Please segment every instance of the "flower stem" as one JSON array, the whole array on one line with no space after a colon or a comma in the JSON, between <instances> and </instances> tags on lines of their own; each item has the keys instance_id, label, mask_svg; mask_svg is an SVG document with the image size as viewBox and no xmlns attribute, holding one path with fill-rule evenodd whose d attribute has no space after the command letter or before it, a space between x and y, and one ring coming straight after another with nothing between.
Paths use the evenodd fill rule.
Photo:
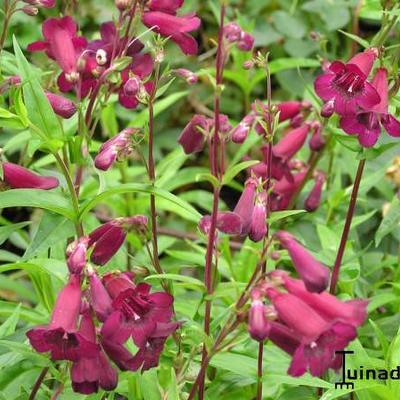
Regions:
<instances>
[{"instance_id":1,"label":"flower stem","mask_svg":"<svg viewBox=\"0 0 400 400\"><path fill-rule=\"evenodd\" d=\"M224 172L223 157L223 145L220 149L220 140L219 136L220 126L220 100L223 75L223 35L225 12L225 5L222 4L220 12L220 25L218 35L218 41L216 61L216 84L214 102L214 131L210 143L210 171L213 176L221 180ZM212 294L214 289L213 280L213 256L216 237L216 227L219 204L220 186L214 186L213 193L213 204L211 218L211 223L206 252L204 280L208 295ZM199 391L198 396L199 400L204 400L204 388L205 378L209 357L207 350L206 343L204 343L202 353L202 367L203 371L198 375L199 387ZM204 332L207 337L210 333L210 328L212 301L208 299L205 304Z\"/></svg>"},{"instance_id":2,"label":"flower stem","mask_svg":"<svg viewBox=\"0 0 400 400\"><path fill-rule=\"evenodd\" d=\"M361 180L366 160L362 158L359 162L355 179L352 191L349 205L339 247L332 274L330 288L330 293L335 295L338 280L339 276L339 272L343 257L345 249L346 242L347 242L356 205L357 198Z\"/></svg>"},{"instance_id":3,"label":"flower stem","mask_svg":"<svg viewBox=\"0 0 400 400\"><path fill-rule=\"evenodd\" d=\"M40 373L33 387L29 397L29 400L34 400L47 373L49 369L49 367L44 367Z\"/></svg>"}]
</instances>

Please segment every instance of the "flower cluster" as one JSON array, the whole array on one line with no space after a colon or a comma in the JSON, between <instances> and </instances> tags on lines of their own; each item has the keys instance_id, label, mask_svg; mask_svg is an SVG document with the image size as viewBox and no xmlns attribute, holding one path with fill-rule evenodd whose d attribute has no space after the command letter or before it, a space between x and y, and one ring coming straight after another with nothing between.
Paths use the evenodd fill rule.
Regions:
<instances>
[{"instance_id":1,"label":"flower cluster","mask_svg":"<svg viewBox=\"0 0 400 400\"><path fill-rule=\"evenodd\" d=\"M382 125L390 136L400 137L400 123L388 110L388 87L387 70L383 68L377 68L371 83L367 80L372 70L374 62L379 52L374 47L356 55L346 63L339 61L334 61L327 67L326 71L315 80L315 91L324 102L321 113L325 117L330 117L335 111L340 117L340 126L347 133L351 135L357 135L360 145L367 148L375 145L379 137Z\"/></svg>"},{"instance_id":2,"label":"flower cluster","mask_svg":"<svg viewBox=\"0 0 400 400\"><path fill-rule=\"evenodd\" d=\"M367 315L366 309L367 301L361 300L340 301L334 296L324 291L315 292L307 287L309 276L305 278L300 274L303 280L293 279L284 271L277 270L271 273L251 291L251 305L248 317L248 329L252 338L258 341L269 340L293 357L288 372L292 376L298 377L308 371L314 376L322 376L329 368L337 370L341 367L342 359L334 352L344 349L357 335L357 328L363 324ZM294 246L293 243L285 243L294 262L303 262L302 268L307 268L307 262L315 263L304 249ZM290 241L294 240L282 232L280 236ZM309 269L308 273L315 273L316 264Z\"/></svg>"},{"instance_id":3,"label":"flower cluster","mask_svg":"<svg viewBox=\"0 0 400 400\"><path fill-rule=\"evenodd\" d=\"M122 245L128 232L133 230L144 236L147 231L147 217L139 216L119 218L105 223L86 236L79 238L68 246L66 253L67 265L70 273L68 281L58 296L48 325L32 328L26 333L33 348L39 352L49 352L52 360L68 360L72 362L71 371L71 378L74 391L85 394L97 392L99 388L106 390L112 390L116 387L118 378L117 371L112 362L122 370L144 371L157 365L166 340L178 327L180 323L172 321L173 313L173 297L165 292L151 293L151 286L145 283L136 283L132 273L122 272L112 272L100 277L88 260L97 265L103 265L109 261ZM130 337L138 348L137 354L132 354L125 346Z\"/></svg>"},{"instance_id":4,"label":"flower cluster","mask_svg":"<svg viewBox=\"0 0 400 400\"><path fill-rule=\"evenodd\" d=\"M100 28L100 39L89 41L84 37L78 35L77 25L70 15L60 18L49 18L43 23L42 30L44 40L31 43L27 49L32 52L45 51L48 57L54 60L62 71L58 78L58 87L63 92L74 90L81 99L92 94L97 95L97 91L102 84L107 83L107 92L118 94L120 104L129 109L136 108L153 90L154 84L150 79L154 66L153 58L150 53L143 52L144 45L138 38L120 34L121 30L112 22L104 22ZM144 25L161 35L168 38L177 43L185 54L197 54L197 44L195 40L189 33L200 28L200 19L194 14L178 16L177 11L183 4L183 0L169 1L152 0L148 2L141 18ZM128 11L121 9L121 23L128 20L130 15ZM108 76L114 73L112 80L107 81ZM124 64L127 57L130 61L128 65ZM115 80L115 73L119 75Z\"/></svg>"}]
</instances>

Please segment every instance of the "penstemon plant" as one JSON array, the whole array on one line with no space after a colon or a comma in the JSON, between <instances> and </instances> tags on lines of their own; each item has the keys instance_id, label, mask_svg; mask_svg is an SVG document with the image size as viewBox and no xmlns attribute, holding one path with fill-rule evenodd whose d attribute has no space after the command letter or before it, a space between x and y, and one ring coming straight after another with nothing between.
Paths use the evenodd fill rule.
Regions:
<instances>
[{"instance_id":1,"label":"penstemon plant","mask_svg":"<svg viewBox=\"0 0 400 400\"><path fill-rule=\"evenodd\" d=\"M399 369L398 297L400 218L398 145L400 122L397 118L399 44L393 39L398 31L399 5L392 1L345 4L338 23L334 18L338 6L316 1L296 1L289 5L253 5L250 11L245 2L164 0L117 0L105 3L101 15L92 15L93 2L29 0L3 0L0 45L0 116L1 142L0 241L4 248L0 253L0 399L135 399L139 400L268 399L399 398L399 389L395 379L361 380L341 390L334 384L344 366L342 354L346 349L354 353L354 368ZM325 22L305 37L304 13L317 13ZM41 33L22 34L20 19L41 25ZM361 31L363 18L378 22L374 35ZM343 31L347 22L341 19L352 16L351 32Z\"/></svg>"}]
</instances>

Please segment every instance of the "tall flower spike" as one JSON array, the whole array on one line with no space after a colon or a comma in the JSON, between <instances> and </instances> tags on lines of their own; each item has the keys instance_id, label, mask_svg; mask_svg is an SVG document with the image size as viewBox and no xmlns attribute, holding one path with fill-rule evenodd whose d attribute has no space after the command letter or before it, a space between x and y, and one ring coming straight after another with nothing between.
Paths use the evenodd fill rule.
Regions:
<instances>
[{"instance_id":1,"label":"tall flower spike","mask_svg":"<svg viewBox=\"0 0 400 400\"><path fill-rule=\"evenodd\" d=\"M389 135L395 137L400 137L400 122L392 115L388 111L388 89L387 72L385 68L379 68L373 78L372 85L377 91L380 97L380 102L369 109L360 110L354 115L342 117L340 123L341 128L348 134L356 134L360 143L363 147L371 147L376 144L383 126Z\"/></svg>"},{"instance_id":2,"label":"tall flower spike","mask_svg":"<svg viewBox=\"0 0 400 400\"><path fill-rule=\"evenodd\" d=\"M95 357L98 352L98 346L85 338L77 332L77 325L81 304L80 275L71 275L68 282L58 295L53 311L49 325L44 327L40 326L29 330L27 336L33 348L39 352L50 352L52 360L64 360L77 361L84 355L87 357Z\"/></svg>"},{"instance_id":3,"label":"tall flower spike","mask_svg":"<svg viewBox=\"0 0 400 400\"><path fill-rule=\"evenodd\" d=\"M331 105L336 113L343 116L353 114L357 112L357 106L365 109L369 109L380 102L380 97L376 90L367 80L367 78L372 68L374 61L377 56L377 50L372 48L354 56L349 62L345 64L340 61L334 61L329 67L327 72L317 77L314 84L315 90L318 96L323 100L327 102L332 102Z\"/></svg>"},{"instance_id":4,"label":"tall flower spike","mask_svg":"<svg viewBox=\"0 0 400 400\"><path fill-rule=\"evenodd\" d=\"M40 189L47 190L55 188L60 184L57 178L48 176L41 176L19 165L8 162L2 162L3 174L3 182L9 187L13 189Z\"/></svg>"},{"instance_id":5,"label":"tall flower spike","mask_svg":"<svg viewBox=\"0 0 400 400\"><path fill-rule=\"evenodd\" d=\"M329 281L330 271L327 267L318 261L301 245L297 241L290 233L284 231L280 231L275 234L275 236L279 241L282 247L287 250L295 268L308 290L312 292L322 292L327 286Z\"/></svg>"}]
</instances>

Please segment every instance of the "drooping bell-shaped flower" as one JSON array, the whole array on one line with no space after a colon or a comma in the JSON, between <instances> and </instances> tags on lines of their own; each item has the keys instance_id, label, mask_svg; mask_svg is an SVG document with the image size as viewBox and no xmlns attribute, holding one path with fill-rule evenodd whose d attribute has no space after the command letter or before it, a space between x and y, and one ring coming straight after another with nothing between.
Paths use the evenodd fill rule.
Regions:
<instances>
[{"instance_id":1,"label":"drooping bell-shaped flower","mask_svg":"<svg viewBox=\"0 0 400 400\"><path fill-rule=\"evenodd\" d=\"M132 135L136 133L138 129L132 128L127 128L122 131L118 134L101 145L98 153L96 156L94 161L96 168L100 169L104 171L109 170L118 159L123 159L131 153L132 149Z\"/></svg>"},{"instance_id":2,"label":"drooping bell-shaped flower","mask_svg":"<svg viewBox=\"0 0 400 400\"><path fill-rule=\"evenodd\" d=\"M392 115L388 111L388 91L387 70L384 68L379 68L373 78L372 85L376 90L380 97L380 102L368 108L366 106L363 110L359 110L356 114L342 117L340 123L341 128L347 133L358 135L358 140L363 147L371 147L376 144L383 127L390 136L396 137L400 137L400 122Z\"/></svg>"},{"instance_id":3,"label":"drooping bell-shaped flower","mask_svg":"<svg viewBox=\"0 0 400 400\"><path fill-rule=\"evenodd\" d=\"M28 169L13 163L7 162L2 162L3 176L3 182L9 187L13 189L40 189L47 190L55 188L59 185L59 181L56 177L46 176L41 176L33 172Z\"/></svg>"},{"instance_id":4,"label":"drooping bell-shaped flower","mask_svg":"<svg viewBox=\"0 0 400 400\"><path fill-rule=\"evenodd\" d=\"M297 241L291 234L285 231L280 231L275 234L275 236L279 241L282 247L286 249L289 253L289 255L297 272L305 284L308 290L312 292L322 292L327 286L329 281L330 271L327 267L318 261L301 245Z\"/></svg>"},{"instance_id":5,"label":"drooping bell-shaped flower","mask_svg":"<svg viewBox=\"0 0 400 400\"><path fill-rule=\"evenodd\" d=\"M77 36L77 25L69 15L61 18L50 18L45 21L42 26L43 35L45 40L32 43L28 46L28 51L45 51L48 56L56 61L62 70L65 78L69 82L76 82L79 77L77 62L79 57L86 47L87 43L85 38Z\"/></svg>"},{"instance_id":6,"label":"drooping bell-shaped flower","mask_svg":"<svg viewBox=\"0 0 400 400\"><path fill-rule=\"evenodd\" d=\"M266 307L262 301L262 297L257 288L254 288L251 294L251 304L249 312L248 323L248 330L251 337L255 340L260 341L264 341L268 336L270 329L270 323L266 315Z\"/></svg>"},{"instance_id":7,"label":"drooping bell-shaped flower","mask_svg":"<svg viewBox=\"0 0 400 400\"><path fill-rule=\"evenodd\" d=\"M206 138L206 131L208 130L209 124L206 116L195 114L183 130L178 139L178 142L182 147L185 153L188 154L199 152L203 149Z\"/></svg>"},{"instance_id":8,"label":"drooping bell-shaped flower","mask_svg":"<svg viewBox=\"0 0 400 400\"><path fill-rule=\"evenodd\" d=\"M358 107L365 109L369 109L380 102L380 97L377 91L367 80L367 79L377 55L377 49L370 48L356 55L345 64L340 61L335 61L330 64L327 72L317 77L314 84L315 90L318 96L326 102L332 102L331 106L335 112L342 116L356 113Z\"/></svg>"},{"instance_id":9,"label":"drooping bell-shaped flower","mask_svg":"<svg viewBox=\"0 0 400 400\"><path fill-rule=\"evenodd\" d=\"M160 0L158 1L151 1L148 7L149 9L144 12L142 16L142 23L146 26L162 36L171 38L180 48L184 54L191 55L197 54L198 48L197 41L188 33L195 31L200 27L201 21L194 13L181 16L177 16L178 9L182 6L183 2Z\"/></svg>"},{"instance_id":10,"label":"drooping bell-shaped flower","mask_svg":"<svg viewBox=\"0 0 400 400\"><path fill-rule=\"evenodd\" d=\"M81 306L81 299L80 276L73 274L70 277L68 282L58 295L52 314L50 322L48 326L41 326L31 329L27 332L27 336L33 348L39 352L50 352L52 360L64 360L77 361L84 355L89 358L97 356L98 346L84 338L77 330L78 319Z\"/></svg>"},{"instance_id":11,"label":"drooping bell-shaped flower","mask_svg":"<svg viewBox=\"0 0 400 400\"><path fill-rule=\"evenodd\" d=\"M85 394L97 393L100 388L107 391L114 390L118 382L118 376L117 371L113 368L100 346L98 346L98 351L95 357L86 358L84 353L79 360L73 363L71 369L71 382L74 392ZM78 333L86 340L94 345L97 345L95 326L89 312L85 312L82 317Z\"/></svg>"},{"instance_id":12,"label":"drooping bell-shaped flower","mask_svg":"<svg viewBox=\"0 0 400 400\"><path fill-rule=\"evenodd\" d=\"M273 146L273 152L274 156L282 159L287 160L291 158L301 149L305 142L310 128L309 128L308 124L304 124L304 125L298 128L292 130L280 139L278 143Z\"/></svg>"}]
</instances>

